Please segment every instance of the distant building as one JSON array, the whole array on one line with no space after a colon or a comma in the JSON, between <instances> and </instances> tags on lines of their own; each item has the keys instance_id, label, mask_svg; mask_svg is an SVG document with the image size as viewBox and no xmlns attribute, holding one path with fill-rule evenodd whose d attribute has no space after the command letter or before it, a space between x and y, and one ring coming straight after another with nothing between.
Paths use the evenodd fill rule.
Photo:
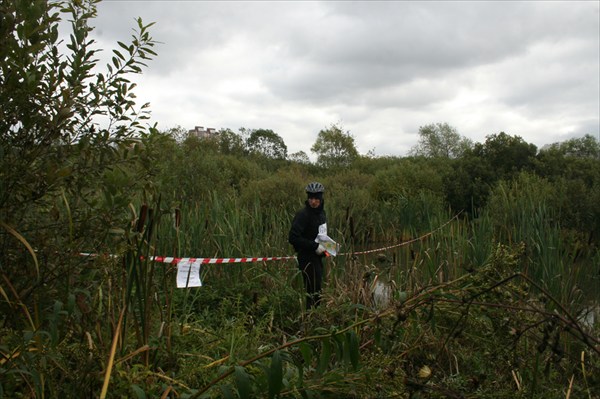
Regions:
<instances>
[{"instance_id":1,"label":"distant building","mask_svg":"<svg viewBox=\"0 0 600 399\"><path fill-rule=\"evenodd\" d=\"M217 132L218 131L214 128L205 128L202 126L195 126L195 128L188 131L188 135L190 136L194 136L200 138L210 138L215 136Z\"/></svg>"}]
</instances>

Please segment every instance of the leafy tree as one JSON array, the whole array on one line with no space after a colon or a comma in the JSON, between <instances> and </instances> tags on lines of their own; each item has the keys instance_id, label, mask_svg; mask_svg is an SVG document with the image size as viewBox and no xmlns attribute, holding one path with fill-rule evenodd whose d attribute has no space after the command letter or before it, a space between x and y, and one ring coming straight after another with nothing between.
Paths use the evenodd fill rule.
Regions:
<instances>
[{"instance_id":1,"label":"leafy tree","mask_svg":"<svg viewBox=\"0 0 600 399\"><path fill-rule=\"evenodd\" d=\"M443 177L446 200L455 211L477 211L485 205L491 190L499 180L510 180L522 171L532 170L536 164L535 157L537 150L535 145L526 143L520 136L511 136L505 133L501 133L487 136L484 144L478 143L463 153L461 157L453 161L451 170Z\"/></svg>"},{"instance_id":2,"label":"leafy tree","mask_svg":"<svg viewBox=\"0 0 600 399\"><path fill-rule=\"evenodd\" d=\"M560 211L561 226L588 233L588 241L591 242L600 236L600 170L600 159L596 157L599 146L597 141L591 134L583 137L571 139L542 148L536 158L535 165L535 173L551 181L556 191L552 201Z\"/></svg>"},{"instance_id":3,"label":"leafy tree","mask_svg":"<svg viewBox=\"0 0 600 399\"><path fill-rule=\"evenodd\" d=\"M455 211L475 212L485 205L488 195L496 180L495 173L490 164L486 159L470 150L464 153L462 157L452 161L451 166L443 176L443 184L446 200L450 207Z\"/></svg>"},{"instance_id":4,"label":"leafy tree","mask_svg":"<svg viewBox=\"0 0 600 399\"><path fill-rule=\"evenodd\" d=\"M21 217L20 210L73 182L73 177L98 178L107 164L117 156L116 146L142 136L146 128L140 122L148 118L147 103L137 110L134 100L133 85L125 76L140 72L145 60L154 55L152 48L154 44L147 31L148 26L138 20L139 32L130 46L119 41L120 50L115 50L111 63L107 65L107 73L90 74L96 63L93 42L88 36L91 30L86 21L96 15L94 1L88 7L76 2L65 9L71 13L73 33L67 46L71 53L65 57L60 54L58 32L59 16L57 3L38 0L28 1L3 2L0 60L0 103L2 107L0 122L2 157L0 161L2 170L0 202L5 220ZM101 165L89 162L88 156L98 155L101 151L106 162ZM101 126L98 122L98 117L104 117L106 122Z\"/></svg>"},{"instance_id":5,"label":"leafy tree","mask_svg":"<svg viewBox=\"0 0 600 399\"><path fill-rule=\"evenodd\" d=\"M595 158L600 159L600 144L595 137L587 133L585 136L578 138L574 138L558 143L554 143L540 150L540 153L548 153L557 152L567 157L590 158Z\"/></svg>"},{"instance_id":6,"label":"leafy tree","mask_svg":"<svg viewBox=\"0 0 600 399\"><path fill-rule=\"evenodd\" d=\"M245 147L243 138L239 135L229 129L222 129L218 132L217 139L219 145L219 149L222 154L237 155L241 155L245 153Z\"/></svg>"},{"instance_id":7,"label":"leafy tree","mask_svg":"<svg viewBox=\"0 0 600 399\"><path fill-rule=\"evenodd\" d=\"M374 176L370 174L363 173L360 169L353 167L333 171L324 182L327 191L326 205L331 216L330 226L337 234L342 233L345 239L349 245L365 243L374 235L374 231L381 226L380 219L374 216L375 204L370 195L370 189Z\"/></svg>"},{"instance_id":8,"label":"leafy tree","mask_svg":"<svg viewBox=\"0 0 600 399\"><path fill-rule=\"evenodd\" d=\"M276 133L268 129L258 129L251 132L246 142L246 145L250 153L263 155L268 158L277 159L285 159L287 156L287 147L283 139Z\"/></svg>"},{"instance_id":9,"label":"leafy tree","mask_svg":"<svg viewBox=\"0 0 600 399\"><path fill-rule=\"evenodd\" d=\"M446 123L437 123L419 127L419 134L420 138L418 143L411 151L412 155L423 156L433 158L439 157L452 158L458 158L468 149L472 147L472 142L469 138L461 137L455 129Z\"/></svg>"},{"instance_id":10,"label":"leafy tree","mask_svg":"<svg viewBox=\"0 0 600 399\"><path fill-rule=\"evenodd\" d=\"M94 42L88 37L92 29L89 21L96 16L96 1L53 2L42 0L1 1L0 19L0 260L5 278L2 292L12 292L11 300L22 309L37 309L36 318L28 320L31 332L42 328L48 317L44 314L60 297L63 304L75 284L85 284L84 280L72 279L78 259L64 254L96 249L101 245L112 245L106 234L125 230L130 220L129 204L138 195L143 195L151 185L148 179L153 163L143 144L149 128L141 123L148 119L147 104L137 107L129 75L141 73L144 63L156 54L152 49L155 43L141 20L137 21L137 31L130 44L120 42L104 72L95 73L97 64ZM0 306L4 326L20 327L20 314L12 303L3 301ZM64 49L59 39L59 25L65 13L69 16L72 32ZM115 246L124 240L113 240Z\"/></svg>"},{"instance_id":11,"label":"leafy tree","mask_svg":"<svg viewBox=\"0 0 600 399\"><path fill-rule=\"evenodd\" d=\"M340 167L346 167L352 164L358 156L358 152L355 146L354 137L348 132L344 133L341 127L332 124L328 129L320 130L316 141L311 148L311 151L317 154L318 158L318 163L325 168Z\"/></svg>"},{"instance_id":12,"label":"leafy tree","mask_svg":"<svg viewBox=\"0 0 600 399\"><path fill-rule=\"evenodd\" d=\"M441 189L442 185L441 177L437 170L430 164L407 158L388 168L378 171L375 175L375 179L372 186L372 192L375 199L382 201L395 201L400 199L405 200L411 197L416 197L422 192L426 191L432 193L442 195Z\"/></svg>"},{"instance_id":13,"label":"leafy tree","mask_svg":"<svg viewBox=\"0 0 600 399\"><path fill-rule=\"evenodd\" d=\"M476 144L474 148L474 154L486 160L494 170L496 175L496 180L503 179L507 179L515 175L522 170L529 170L533 167L535 157L537 153L537 147L524 141L520 136L511 136L501 131L499 134L493 134L486 137L485 143L481 144Z\"/></svg>"},{"instance_id":14,"label":"leafy tree","mask_svg":"<svg viewBox=\"0 0 600 399\"><path fill-rule=\"evenodd\" d=\"M360 156L353 162L352 167L357 169L365 173L371 174L375 174L379 171L392 167L402 161L402 157L390 156L380 156L376 157L366 156Z\"/></svg>"},{"instance_id":15,"label":"leafy tree","mask_svg":"<svg viewBox=\"0 0 600 399\"><path fill-rule=\"evenodd\" d=\"M253 178L246 180L240 192L240 199L249 209L253 209L267 198L269 207L274 209L279 208L285 209L289 214L293 214L297 209L299 198L304 198L302 191L296 195L294 194L306 186L306 177L301 173L301 169L296 167L286 168L284 167L274 172L261 176L253 176ZM264 214L256 219L267 216Z\"/></svg>"},{"instance_id":16,"label":"leafy tree","mask_svg":"<svg viewBox=\"0 0 600 399\"><path fill-rule=\"evenodd\" d=\"M174 140L179 143L183 142L187 137L188 135L188 131L182 127L178 125L176 126L168 129L162 132L166 135L169 136Z\"/></svg>"},{"instance_id":17,"label":"leafy tree","mask_svg":"<svg viewBox=\"0 0 600 399\"><path fill-rule=\"evenodd\" d=\"M181 148L185 151L185 156L190 156L194 153L211 154L216 154L219 150L219 144L218 140L214 137L199 137L195 135L188 135L181 144Z\"/></svg>"},{"instance_id":18,"label":"leafy tree","mask_svg":"<svg viewBox=\"0 0 600 399\"><path fill-rule=\"evenodd\" d=\"M187 204L191 202L204 201L211 197L215 192L231 194L235 194L239 189L242 181L255 179L264 174L255 160L248 157L241 157L237 154L224 154L218 150L218 139L210 139L191 136L182 143L178 144L167 153L163 152L163 157L160 162L157 181L165 200L175 204Z\"/></svg>"},{"instance_id":19,"label":"leafy tree","mask_svg":"<svg viewBox=\"0 0 600 399\"><path fill-rule=\"evenodd\" d=\"M290 154L288 158L290 161L302 164L309 164L310 160L307 154L303 151L299 151L292 154Z\"/></svg>"},{"instance_id":20,"label":"leafy tree","mask_svg":"<svg viewBox=\"0 0 600 399\"><path fill-rule=\"evenodd\" d=\"M543 177L553 180L562 178L571 179L582 179L590 188L594 180L594 169L600 162L600 158L598 158L598 151L600 151L600 146L596 139L591 135L587 135L581 138L570 139L566 141L558 143L554 143L541 149L536 157L535 164L535 169L536 173Z\"/></svg>"}]
</instances>

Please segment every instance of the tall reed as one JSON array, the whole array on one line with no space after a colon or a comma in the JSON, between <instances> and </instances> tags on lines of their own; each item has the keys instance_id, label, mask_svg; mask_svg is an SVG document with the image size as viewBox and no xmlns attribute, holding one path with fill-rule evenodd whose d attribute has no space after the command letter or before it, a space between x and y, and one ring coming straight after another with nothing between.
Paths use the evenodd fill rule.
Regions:
<instances>
[{"instance_id":1,"label":"tall reed","mask_svg":"<svg viewBox=\"0 0 600 399\"><path fill-rule=\"evenodd\" d=\"M563 303L577 303L579 292L575 287L581 282L580 267L577 267L575 256L577 252L576 242L565 241L565 230L560 227L558 210L548 205L553 194L552 187L545 181L537 177L524 174L512 182L501 182L493 192L488 208L482 213L493 225L493 237L499 242L510 244L523 242L526 248L525 257L521 262L522 270L544 286Z\"/></svg>"},{"instance_id":2,"label":"tall reed","mask_svg":"<svg viewBox=\"0 0 600 399\"><path fill-rule=\"evenodd\" d=\"M480 211L478 217L471 219L459 218L435 234L423 240L376 254L361 255L353 259L353 253L381 248L426 234L453 217L436 195L423 192L391 202L378 202L368 198L358 198L362 208L356 207L344 197L332 195L326 200L330 235L341 243L343 256L327 260L330 281L347 285L351 279L359 279L380 266L377 256L382 255L392 265L386 268L389 279L405 289L432 282L439 283L475 270L488 262L496 243L525 243L526 255L520 263L522 270L542 283L563 302L576 302L579 267L573 267L575 251L562 240L562 233L555 210L545 203L551 192L543 181L529 176L523 176L511 184L502 181L493 192L488 208ZM294 210L302 204L301 198L291 197L288 202L280 200L275 206L261 197L249 202L231 194L223 195L214 191L205 201L182 207L182 222L178 232L180 256L195 257L293 256L293 249L287 241L287 233ZM294 262L266 264L235 264L203 267L202 277L213 286L224 290L230 284L247 287L245 295L250 296L266 287L273 287L275 281L287 281L286 286L298 286L298 280L291 277L296 273ZM170 223L163 223L159 228L160 239L157 243L157 253L172 255L172 243L175 239L175 232Z\"/></svg>"}]
</instances>

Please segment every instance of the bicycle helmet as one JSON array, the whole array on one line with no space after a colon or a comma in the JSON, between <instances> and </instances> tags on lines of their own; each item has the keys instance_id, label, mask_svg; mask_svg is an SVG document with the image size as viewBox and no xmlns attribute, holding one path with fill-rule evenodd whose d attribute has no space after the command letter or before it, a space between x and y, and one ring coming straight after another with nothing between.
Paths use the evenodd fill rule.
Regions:
<instances>
[{"instance_id":1,"label":"bicycle helmet","mask_svg":"<svg viewBox=\"0 0 600 399\"><path fill-rule=\"evenodd\" d=\"M306 186L305 191L308 193L323 193L325 190L324 186L321 183L317 182L311 182Z\"/></svg>"}]
</instances>

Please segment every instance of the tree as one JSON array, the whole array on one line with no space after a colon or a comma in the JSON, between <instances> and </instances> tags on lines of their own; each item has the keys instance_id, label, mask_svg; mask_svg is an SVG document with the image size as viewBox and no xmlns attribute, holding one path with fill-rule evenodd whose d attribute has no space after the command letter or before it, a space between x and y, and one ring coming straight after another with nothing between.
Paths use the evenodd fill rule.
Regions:
<instances>
[{"instance_id":1,"label":"tree","mask_svg":"<svg viewBox=\"0 0 600 399\"><path fill-rule=\"evenodd\" d=\"M572 180L575 179L582 179L589 187L593 187L594 177L600 163L600 146L597 140L591 135L585 135L584 137L571 139L563 142L552 144L541 149L537 155L535 165L536 173L544 177L551 179L562 177Z\"/></svg>"},{"instance_id":2,"label":"tree","mask_svg":"<svg viewBox=\"0 0 600 399\"><path fill-rule=\"evenodd\" d=\"M71 254L96 248L111 231L124 231L132 219L128 205L150 185L148 179L153 163L144 149L144 140L155 128L142 125L149 117L146 104L137 107L129 75L141 73L144 63L156 54L152 49L155 43L148 33L148 26L137 20L137 31L130 44L120 42L104 72L95 73L97 61L93 41L88 37L92 29L89 21L96 16L96 0L64 2L30 0L26 1L2 1L0 13L0 259L6 284L12 288L1 292L25 293L0 304L4 326L22 326L11 304L13 300L25 309L40 309L28 328L35 332L48 318L45 312L58 300L65 302L67 294L72 291L74 265L81 265L81 261ZM59 40L59 26L65 13L69 16L72 32L65 48Z\"/></svg>"},{"instance_id":3,"label":"tree","mask_svg":"<svg viewBox=\"0 0 600 399\"><path fill-rule=\"evenodd\" d=\"M178 125L161 132L168 136L172 137L172 139L178 143L180 143L184 141L188 135L188 131L182 127Z\"/></svg>"},{"instance_id":4,"label":"tree","mask_svg":"<svg viewBox=\"0 0 600 399\"><path fill-rule=\"evenodd\" d=\"M549 152L556 151L563 155L568 157L591 158L596 158L600 159L600 144L595 137L587 133L585 136L578 138L574 138L558 143L554 143L547 147L540 150L540 152Z\"/></svg>"},{"instance_id":5,"label":"tree","mask_svg":"<svg viewBox=\"0 0 600 399\"><path fill-rule=\"evenodd\" d=\"M421 159L413 159L407 158L390 167L376 172L374 181L371 190L373 195L377 200L386 201L394 201L401 197L404 199L411 197L418 197L421 193L426 192L442 196L442 181L440 175L431 162Z\"/></svg>"},{"instance_id":6,"label":"tree","mask_svg":"<svg viewBox=\"0 0 600 399\"><path fill-rule=\"evenodd\" d=\"M519 172L523 170L528 170L532 168L535 162L535 157L537 153L537 147L533 144L526 143L520 136L511 136L502 131L500 133L487 136L484 144L477 144L474 148L474 153L489 162L496 175L496 179L508 179L514 176Z\"/></svg>"},{"instance_id":7,"label":"tree","mask_svg":"<svg viewBox=\"0 0 600 399\"><path fill-rule=\"evenodd\" d=\"M537 150L535 145L526 143L520 136L511 136L503 132L487 136L484 144L478 143L471 148L465 151L460 158L453 160L452 167L444 177L444 187L447 202L457 211L461 210L468 211L476 211L485 205L491 190L499 180L510 180L522 171L532 170L536 163L535 157Z\"/></svg>"},{"instance_id":8,"label":"tree","mask_svg":"<svg viewBox=\"0 0 600 399\"><path fill-rule=\"evenodd\" d=\"M152 50L154 43L147 31L148 26L138 20L139 32L130 46L119 41L120 50L115 50L111 63L107 65L107 73L90 74L97 62L94 58L97 50L92 49L94 42L88 38L91 29L86 22L96 15L95 2L88 5L78 1L64 9L71 13L73 33L67 46L70 53L65 57L60 53L58 29L60 18L57 3L38 0L30 2L20 1L3 3L0 37L0 102L1 106L0 125L0 145L2 150L0 183L2 187L0 198L1 216L4 221L21 217L20 211L30 204L43 199L46 194L59 191L64 184L74 182L73 174L76 169L87 179L98 178L104 168L86 158L103 152L104 161L118 155L115 151L118 146L143 136L146 128L140 123L148 118L147 103L136 110L133 91L135 84L129 82L126 75L140 73L145 61L155 54ZM106 123L100 127L97 117L104 117Z\"/></svg>"},{"instance_id":9,"label":"tree","mask_svg":"<svg viewBox=\"0 0 600 399\"><path fill-rule=\"evenodd\" d=\"M490 164L486 159L470 150L468 150L459 158L451 161L451 166L443 177L443 183L446 201L454 211L476 212L486 204L490 191L497 179L494 170Z\"/></svg>"},{"instance_id":10,"label":"tree","mask_svg":"<svg viewBox=\"0 0 600 399\"><path fill-rule=\"evenodd\" d=\"M600 236L600 170L599 145L597 140L592 135L585 135L584 137L571 139L542 148L536 156L535 173L553 183L556 191L552 199L560 213L561 226L589 233L588 243Z\"/></svg>"},{"instance_id":11,"label":"tree","mask_svg":"<svg viewBox=\"0 0 600 399\"><path fill-rule=\"evenodd\" d=\"M302 164L310 164L310 160L307 154L303 151L299 151L289 155L288 159L293 162L299 163Z\"/></svg>"},{"instance_id":12,"label":"tree","mask_svg":"<svg viewBox=\"0 0 600 399\"><path fill-rule=\"evenodd\" d=\"M318 163L325 168L336 167L348 167L359 155L355 146L354 137L348 132L344 133L341 127L334 124L328 128L320 131L316 141L311 148L311 151L317 154L318 158Z\"/></svg>"},{"instance_id":13,"label":"tree","mask_svg":"<svg viewBox=\"0 0 600 399\"><path fill-rule=\"evenodd\" d=\"M268 158L277 159L285 159L287 156L287 147L283 139L276 133L268 129L258 129L252 131L246 142L246 145L250 153L263 155Z\"/></svg>"},{"instance_id":14,"label":"tree","mask_svg":"<svg viewBox=\"0 0 600 399\"><path fill-rule=\"evenodd\" d=\"M218 133L217 140L219 144L219 149L222 154L235 155L241 155L245 153L244 141L241 136L237 134L229 129L221 129Z\"/></svg>"},{"instance_id":15,"label":"tree","mask_svg":"<svg viewBox=\"0 0 600 399\"><path fill-rule=\"evenodd\" d=\"M461 137L455 129L446 123L437 123L419 127L419 134L420 138L418 143L411 151L412 155L423 156L432 158L436 157L455 158L460 157L466 150L472 147L472 142L469 138Z\"/></svg>"}]
</instances>

